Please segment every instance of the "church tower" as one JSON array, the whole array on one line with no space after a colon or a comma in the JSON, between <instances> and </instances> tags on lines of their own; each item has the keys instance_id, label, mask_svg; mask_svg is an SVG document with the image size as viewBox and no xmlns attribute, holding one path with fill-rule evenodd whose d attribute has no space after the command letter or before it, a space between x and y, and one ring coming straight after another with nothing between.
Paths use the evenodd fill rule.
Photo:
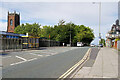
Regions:
<instances>
[{"instance_id":1,"label":"church tower","mask_svg":"<svg viewBox=\"0 0 120 80\"><path fill-rule=\"evenodd\" d=\"M18 27L16 26L20 25L20 12L18 15L15 10L14 13L9 13L9 10L8 12L8 21L7 32L12 32L13 34L15 27Z\"/></svg>"}]
</instances>

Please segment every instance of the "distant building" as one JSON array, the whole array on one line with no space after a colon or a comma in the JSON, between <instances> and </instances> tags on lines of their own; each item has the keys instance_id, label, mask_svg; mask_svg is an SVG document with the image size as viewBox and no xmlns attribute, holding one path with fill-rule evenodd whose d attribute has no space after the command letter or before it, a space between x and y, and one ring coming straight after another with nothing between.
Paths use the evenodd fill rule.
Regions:
<instances>
[{"instance_id":1,"label":"distant building","mask_svg":"<svg viewBox=\"0 0 120 80\"><path fill-rule=\"evenodd\" d=\"M18 15L15 10L14 13L9 13L9 10L8 12L8 21L7 32L12 32L13 33L15 29L15 26L16 28L19 24L20 26L20 12Z\"/></svg>"},{"instance_id":2,"label":"distant building","mask_svg":"<svg viewBox=\"0 0 120 80\"><path fill-rule=\"evenodd\" d=\"M109 47L113 47L117 49L120 48L120 29L119 20L116 20L116 24L113 24L111 30L112 31L109 31L106 35L107 40L106 41L106 46Z\"/></svg>"}]
</instances>

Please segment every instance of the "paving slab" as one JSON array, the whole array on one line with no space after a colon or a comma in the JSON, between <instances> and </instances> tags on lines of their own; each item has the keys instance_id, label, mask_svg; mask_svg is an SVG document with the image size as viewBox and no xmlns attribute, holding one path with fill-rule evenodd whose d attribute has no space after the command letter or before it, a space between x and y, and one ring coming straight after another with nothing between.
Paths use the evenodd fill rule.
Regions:
<instances>
[{"instance_id":1,"label":"paving slab","mask_svg":"<svg viewBox=\"0 0 120 80\"><path fill-rule=\"evenodd\" d=\"M75 76L75 79L77 75L77 78L106 78L104 79L109 78L117 78L118 76L118 54L117 50L116 50L112 48L101 48L101 49L98 54L96 59L92 67L91 68L89 67L84 67L80 70L78 72Z\"/></svg>"}]
</instances>

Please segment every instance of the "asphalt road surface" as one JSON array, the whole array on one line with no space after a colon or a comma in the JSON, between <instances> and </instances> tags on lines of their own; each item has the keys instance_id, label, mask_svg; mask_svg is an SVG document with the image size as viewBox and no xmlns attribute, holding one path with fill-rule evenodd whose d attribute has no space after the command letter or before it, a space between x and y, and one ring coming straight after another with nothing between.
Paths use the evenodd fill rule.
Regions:
<instances>
[{"instance_id":1,"label":"asphalt road surface","mask_svg":"<svg viewBox=\"0 0 120 80\"><path fill-rule=\"evenodd\" d=\"M20 62L9 63L9 62L11 60L4 60L3 64L4 62L8 62L8 63L4 64L2 70L2 74L3 78L57 78L67 71L70 68L79 61L81 60L87 51L88 49L87 47L79 48L81 47L73 48L64 48L64 50L61 46L61 48L57 49L59 48L50 49L42 51L45 53L41 53L39 52L40 50L35 52L34 50L33 52L31 51L27 53L28 54L21 53L22 55L19 54L20 55L15 55L15 53L11 55L8 56L12 56L8 58L10 58L14 56L14 57L23 60ZM34 54L37 53L37 56L38 57L32 58L28 58L28 56L25 57L25 55L28 55L30 53ZM53 53L55 54L50 56L44 57L38 56L39 55L45 54L50 53L49 51L51 51L51 53ZM15 60L12 58L15 62L17 60ZM23 57L23 54L25 54L24 55ZM7 57L5 58L7 59ZM5 68L4 66L5 65Z\"/></svg>"}]
</instances>

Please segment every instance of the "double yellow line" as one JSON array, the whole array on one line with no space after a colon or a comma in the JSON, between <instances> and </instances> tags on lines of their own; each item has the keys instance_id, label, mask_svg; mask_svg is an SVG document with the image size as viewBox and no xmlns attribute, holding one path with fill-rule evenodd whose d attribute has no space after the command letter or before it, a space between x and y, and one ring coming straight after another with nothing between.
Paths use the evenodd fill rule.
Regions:
<instances>
[{"instance_id":1,"label":"double yellow line","mask_svg":"<svg viewBox=\"0 0 120 80\"><path fill-rule=\"evenodd\" d=\"M89 48L87 52L82 59L83 60L81 60L73 66L62 75L56 80L65 80L63 79L67 78L67 76L68 76L79 66L84 62L86 61L84 60L88 60L91 50L91 48Z\"/></svg>"}]
</instances>

